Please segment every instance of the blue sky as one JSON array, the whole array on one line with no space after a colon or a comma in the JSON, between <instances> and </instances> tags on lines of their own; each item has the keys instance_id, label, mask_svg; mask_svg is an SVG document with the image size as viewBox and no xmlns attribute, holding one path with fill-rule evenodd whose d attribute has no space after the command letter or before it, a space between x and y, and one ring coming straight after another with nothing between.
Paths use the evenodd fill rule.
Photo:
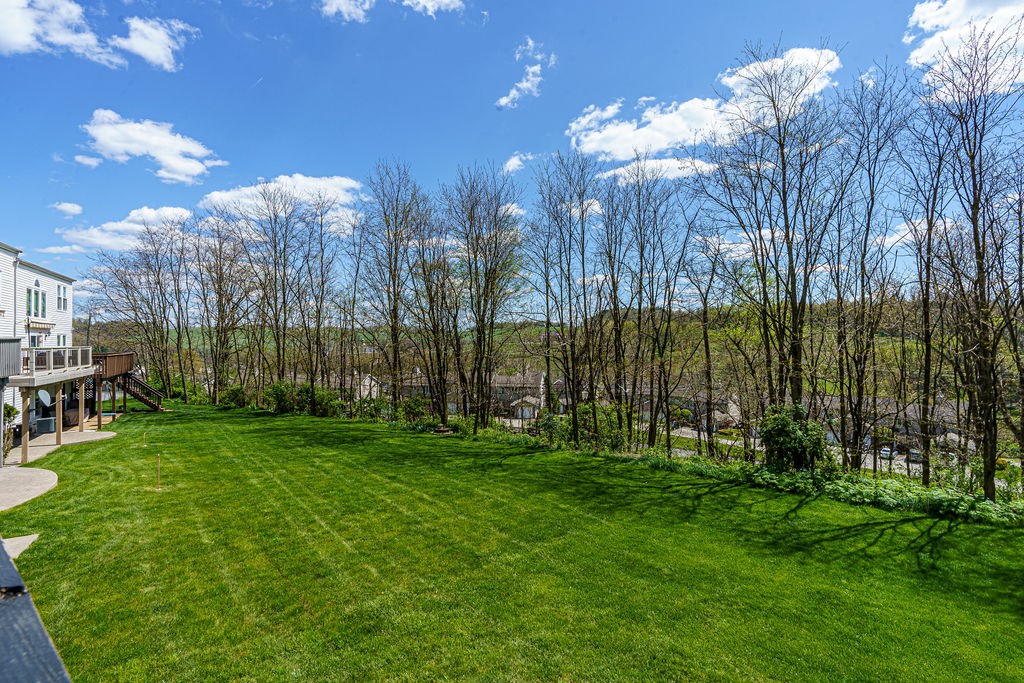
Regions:
<instances>
[{"instance_id":1,"label":"blue sky","mask_svg":"<svg viewBox=\"0 0 1024 683\"><path fill-rule=\"evenodd\" d=\"M549 1L471 0L235 0L163 3L139 1L0 0L0 205L0 240L25 249L25 258L75 276L83 274L96 247L124 248L141 223L195 209L213 192L222 197L264 179L280 178L297 188L326 189L351 203L377 159L396 157L408 163L420 183L430 189L451 178L460 164L492 162L518 169L517 177L529 184L531 166L548 154L576 145L615 166L631 148L647 148L656 157L671 158L700 125L705 109L730 96L727 77L748 42L778 43L782 49L828 47L839 53L829 76L840 85L859 76L875 61L925 62L938 41L953 38L967 19L1021 13L1022 3L979 0L816 2Z\"/></svg>"}]
</instances>

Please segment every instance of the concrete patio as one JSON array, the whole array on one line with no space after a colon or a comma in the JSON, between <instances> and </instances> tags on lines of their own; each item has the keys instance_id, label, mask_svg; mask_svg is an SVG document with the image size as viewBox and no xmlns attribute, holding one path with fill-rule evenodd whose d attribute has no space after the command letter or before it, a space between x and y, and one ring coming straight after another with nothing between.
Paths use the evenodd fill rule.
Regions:
<instances>
[{"instance_id":1,"label":"concrete patio","mask_svg":"<svg viewBox=\"0 0 1024 683\"><path fill-rule=\"evenodd\" d=\"M95 431L95 417L86 423L86 431L79 432L76 427L65 430L62 435L62 445L68 445L116 437L116 432L106 431ZM29 440L29 447L28 462L33 462L47 455L58 448L55 433L39 434ZM22 464L20 441L16 441L16 445L8 455L4 463L4 467ZM114 419L110 417L104 417L105 424ZM89 422L92 422L91 429Z\"/></svg>"}]
</instances>

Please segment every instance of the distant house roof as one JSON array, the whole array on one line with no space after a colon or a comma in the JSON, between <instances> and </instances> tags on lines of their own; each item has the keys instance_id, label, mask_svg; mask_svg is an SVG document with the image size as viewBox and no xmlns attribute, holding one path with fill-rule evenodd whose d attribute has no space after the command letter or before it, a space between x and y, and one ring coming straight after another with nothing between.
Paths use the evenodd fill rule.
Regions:
<instances>
[{"instance_id":1,"label":"distant house roof","mask_svg":"<svg viewBox=\"0 0 1024 683\"><path fill-rule=\"evenodd\" d=\"M877 407L878 418L890 418L895 417L901 413L905 413L909 419L917 419L923 406L916 402L898 402L891 398L883 397L874 398L864 397L864 410L870 413ZM956 404L948 400L944 399L933 403L929 406L934 412L934 419L947 422L954 422L956 418ZM834 414L839 414L839 396L834 394L828 394L821 398L823 407L828 411Z\"/></svg>"},{"instance_id":2,"label":"distant house roof","mask_svg":"<svg viewBox=\"0 0 1024 683\"><path fill-rule=\"evenodd\" d=\"M542 403L540 398L530 395L526 395L511 402L510 406L514 407L521 406L527 406L540 407L541 403Z\"/></svg>"},{"instance_id":3,"label":"distant house roof","mask_svg":"<svg viewBox=\"0 0 1024 683\"><path fill-rule=\"evenodd\" d=\"M528 387L532 388L541 386L544 376L542 372L528 371L524 373L510 375L494 374L492 382L495 387Z\"/></svg>"}]
</instances>

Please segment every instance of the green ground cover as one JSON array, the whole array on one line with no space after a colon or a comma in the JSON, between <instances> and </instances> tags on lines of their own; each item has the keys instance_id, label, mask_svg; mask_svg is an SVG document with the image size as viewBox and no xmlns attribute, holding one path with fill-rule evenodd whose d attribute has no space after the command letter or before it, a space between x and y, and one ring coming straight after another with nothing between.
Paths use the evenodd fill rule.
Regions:
<instances>
[{"instance_id":1,"label":"green ground cover","mask_svg":"<svg viewBox=\"0 0 1024 683\"><path fill-rule=\"evenodd\" d=\"M172 413L130 415L116 423L117 439L63 449L40 463L61 476L57 490L0 516L0 535L42 534L17 562L75 681L432 679L551 680L745 679L1024 680L1024 639L1017 637L1024 615L1024 532L895 513L653 470L630 462L393 431L383 426L175 405ZM156 487L157 453L162 461L162 490Z\"/></svg>"}]
</instances>

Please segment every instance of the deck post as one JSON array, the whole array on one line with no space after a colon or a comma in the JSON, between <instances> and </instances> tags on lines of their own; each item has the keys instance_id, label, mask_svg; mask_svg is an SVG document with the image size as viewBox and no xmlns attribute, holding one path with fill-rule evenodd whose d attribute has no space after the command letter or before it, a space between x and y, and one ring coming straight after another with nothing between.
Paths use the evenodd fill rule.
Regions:
<instances>
[{"instance_id":1,"label":"deck post","mask_svg":"<svg viewBox=\"0 0 1024 683\"><path fill-rule=\"evenodd\" d=\"M97 430L102 429L103 423L103 411L102 388L102 378L98 375L94 377L95 404L97 407Z\"/></svg>"},{"instance_id":2,"label":"deck post","mask_svg":"<svg viewBox=\"0 0 1024 683\"><path fill-rule=\"evenodd\" d=\"M77 380L78 384L78 407L79 415L78 432L84 432L85 426L85 378L80 378Z\"/></svg>"},{"instance_id":3,"label":"deck post","mask_svg":"<svg viewBox=\"0 0 1024 683\"><path fill-rule=\"evenodd\" d=\"M122 412L127 415L127 389L128 379L126 375L121 375L122 385Z\"/></svg>"},{"instance_id":4,"label":"deck post","mask_svg":"<svg viewBox=\"0 0 1024 683\"><path fill-rule=\"evenodd\" d=\"M25 386L20 389L22 401L22 409L21 414L22 418L21 441L21 447L22 455L21 464L28 464L30 424L29 413L31 394L31 390Z\"/></svg>"},{"instance_id":5,"label":"deck post","mask_svg":"<svg viewBox=\"0 0 1024 683\"><path fill-rule=\"evenodd\" d=\"M60 382L57 386L55 404L56 402L55 429L55 442L57 446L62 445L63 419L63 400L64 384Z\"/></svg>"}]
</instances>

